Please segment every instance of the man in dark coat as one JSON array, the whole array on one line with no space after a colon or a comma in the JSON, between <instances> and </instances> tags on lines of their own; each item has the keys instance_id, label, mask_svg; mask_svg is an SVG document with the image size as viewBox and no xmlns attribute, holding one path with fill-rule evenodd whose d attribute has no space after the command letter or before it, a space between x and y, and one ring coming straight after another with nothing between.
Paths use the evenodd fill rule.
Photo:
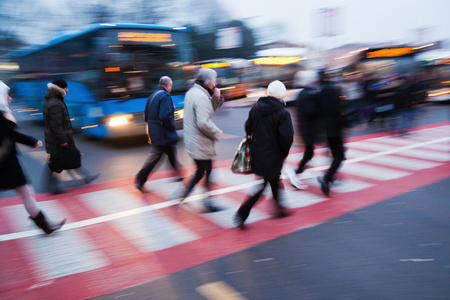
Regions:
<instances>
[{"instance_id":1,"label":"man in dark coat","mask_svg":"<svg viewBox=\"0 0 450 300\"><path fill-rule=\"evenodd\" d=\"M339 94L335 86L329 79L324 72L320 73L321 86L319 96L321 115L325 124L325 128L328 146L333 157L333 160L327 172L322 176L316 177L320 184L322 193L328 197L330 190L330 183L334 182L334 177L342 162L345 159L342 132L344 122L341 114Z\"/></svg>"},{"instance_id":2,"label":"man in dark coat","mask_svg":"<svg viewBox=\"0 0 450 300\"><path fill-rule=\"evenodd\" d=\"M317 132L320 124L319 120L320 112L320 105L318 97L319 91L318 87L319 79L317 72L310 70L301 70L296 75L297 81L296 86L302 89L299 93L296 100L297 104L298 127L304 146L304 151L302 160L300 161L296 170L288 169L286 171L288 178L292 186L298 189L306 189L307 185L302 182L299 177L304 171L308 162L314 157L314 148L317 138Z\"/></svg>"},{"instance_id":3,"label":"man in dark coat","mask_svg":"<svg viewBox=\"0 0 450 300\"><path fill-rule=\"evenodd\" d=\"M261 187L257 193L249 197L240 207L235 217L236 224L240 229L245 229L244 222L248 217L253 206L257 202L268 183L270 184L276 207L276 217L283 217L287 216L286 210L281 204L278 193L280 182L280 176L284 161L288 154L293 141L293 127L291 117L285 106L283 99L286 93L286 89L283 83L279 81L275 81L268 85L268 96L260 98L250 111L249 116L245 124L245 128L247 135L251 137L251 151L252 165L255 175L262 177L264 181Z\"/></svg>"},{"instance_id":4,"label":"man in dark coat","mask_svg":"<svg viewBox=\"0 0 450 300\"><path fill-rule=\"evenodd\" d=\"M48 89L44 97L43 115L45 130L45 144L46 152L50 154L64 147L75 146L75 142L73 136L73 131L67 107L64 101L64 98L68 91L68 87L67 82L61 79L57 79L47 85ZM58 186L58 180L54 175L49 163L46 173L48 190L53 193L56 194L61 192ZM86 184L87 184L98 178L99 174L91 175L84 168L80 168L76 171L82 175Z\"/></svg>"},{"instance_id":5,"label":"man in dark coat","mask_svg":"<svg viewBox=\"0 0 450 300\"><path fill-rule=\"evenodd\" d=\"M159 81L159 86L155 92L148 98L144 113L144 119L148 126L148 130L149 142L151 146L150 153L146 161L138 173L135 178L135 185L137 189L143 193L147 192L144 187L145 182L153 169L160 160L163 154L167 155L170 163L181 181L182 178L178 170L178 164L176 160L176 145L178 140L178 136L174 119L174 105L170 93L172 89L172 82L171 78L167 76L162 76Z\"/></svg>"}]
</instances>

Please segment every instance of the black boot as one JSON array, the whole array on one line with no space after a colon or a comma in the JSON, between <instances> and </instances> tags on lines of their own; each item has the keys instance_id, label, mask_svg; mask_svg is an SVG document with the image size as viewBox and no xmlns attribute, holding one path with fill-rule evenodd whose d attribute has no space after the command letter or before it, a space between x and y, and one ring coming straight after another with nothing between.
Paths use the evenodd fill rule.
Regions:
<instances>
[{"instance_id":1,"label":"black boot","mask_svg":"<svg viewBox=\"0 0 450 300\"><path fill-rule=\"evenodd\" d=\"M210 201L209 197L205 199L204 198L204 202L205 212L217 212L222 210L223 209L213 204L211 200Z\"/></svg>"},{"instance_id":2,"label":"black boot","mask_svg":"<svg viewBox=\"0 0 450 300\"><path fill-rule=\"evenodd\" d=\"M34 218L30 216L30 219L32 219L38 227L42 229L46 234L50 234L55 231L59 229L65 224L66 220L67 219L64 219L61 221L59 223L50 225L47 220L44 214L43 214L41 210L38 215Z\"/></svg>"},{"instance_id":3,"label":"black boot","mask_svg":"<svg viewBox=\"0 0 450 300\"><path fill-rule=\"evenodd\" d=\"M60 182L58 178L54 175L52 171L49 170L49 172L46 179L47 181L47 191L52 194L61 194L62 192L59 186L60 186Z\"/></svg>"}]
</instances>

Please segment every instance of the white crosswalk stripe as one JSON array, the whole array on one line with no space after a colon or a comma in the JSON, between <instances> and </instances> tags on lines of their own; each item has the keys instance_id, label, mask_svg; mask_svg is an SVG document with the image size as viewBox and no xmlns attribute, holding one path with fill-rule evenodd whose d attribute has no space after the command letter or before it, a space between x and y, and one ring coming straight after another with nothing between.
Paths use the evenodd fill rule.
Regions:
<instances>
[{"instance_id":1,"label":"white crosswalk stripe","mask_svg":"<svg viewBox=\"0 0 450 300\"><path fill-rule=\"evenodd\" d=\"M370 165L363 163L358 162L354 164L348 164L343 167L343 172L345 169L345 173L356 175L363 177L381 181L396 179L411 175L411 173L377 166Z\"/></svg>"},{"instance_id":2,"label":"white crosswalk stripe","mask_svg":"<svg viewBox=\"0 0 450 300\"><path fill-rule=\"evenodd\" d=\"M399 152L400 155L408 156L439 161L446 161L450 160L450 153L444 153L436 151L427 150L419 149L407 149L407 150ZM394 146L382 144L378 144L372 141L368 141L366 142L358 142L350 143L351 148L355 148L360 149L374 151L388 151L397 148Z\"/></svg>"},{"instance_id":3,"label":"white crosswalk stripe","mask_svg":"<svg viewBox=\"0 0 450 300\"><path fill-rule=\"evenodd\" d=\"M217 196L212 199L213 203L222 209L218 212L201 214L201 218L202 217L224 228L231 228L236 226L233 221L238 208L239 208L240 202L223 195ZM247 223L253 223L271 217L266 213L261 211L256 208L254 208L246 222ZM203 201L199 199L188 203L190 208L194 211L198 213L203 211Z\"/></svg>"},{"instance_id":4,"label":"white crosswalk stripe","mask_svg":"<svg viewBox=\"0 0 450 300\"><path fill-rule=\"evenodd\" d=\"M393 167L405 169L410 170L418 170L436 167L442 164L439 163L412 158L408 158L394 155L387 155L385 156L376 157L371 159L370 162L388 167ZM359 157L370 154L369 152L354 149L350 149L346 152L347 157Z\"/></svg>"},{"instance_id":5,"label":"white crosswalk stripe","mask_svg":"<svg viewBox=\"0 0 450 300\"><path fill-rule=\"evenodd\" d=\"M115 228L124 238L128 239L137 247L145 253L164 249L197 239L199 236L173 221L156 211L149 210L142 213L117 219L111 222ZM111 214L127 210L141 207L145 205L142 200L131 194L127 193L122 189L118 188L116 189L106 190L80 195L82 201L99 215Z\"/></svg>"},{"instance_id":6,"label":"white crosswalk stripe","mask_svg":"<svg viewBox=\"0 0 450 300\"><path fill-rule=\"evenodd\" d=\"M23 248L26 250L28 261L31 265L35 277L42 281L84 272L103 267L109 265L109 261L100 250L97 249L95 242L88 237L80 230L68 230L63 233L57 232L46 237L41 231L35 236L28 237L23 239ZM32 230L36 228L31 221L26 222L27 214L22 205L16 205L2 208L13 222L12 225L16 231ZM41 210L45 211L47 216L52 216L56 219L57 216L70 216L69 212L57 201L48 201L40 203Z\"/></svg>"},{"instance_id":7,"label":"white crosswalk stripe","mask_svg":"<svg viewBox=\"0 0 450 300\"><path fill-rule=\"evenodd\" d=\"M443 162L448 161L450 160L450 153L445 153L420 149L409 149L408 151L402 152L399 154L406 156L417 158L430 160Z\"/></svg>"},{"instance_id":8,"label":"white crosswalk stripe","mask_svg":"<svg viewBox=\"0 0 450 300\"><path fill-rule=\"evenodd\" d=\"M306 191L299 191L290 189L286 189L280 193L280 197L283 201L283 205L289 208L297 208L304 207L316 204L328 200L320 195L316 194ZM271 197L271 191L269 186L264 193L268 196L266 197Z\"/></svg>"},{"instance_id":9,"label":"white crosswalk stripe","mask_svg":"<svg viewBox=\"0 0 450 300\"><path fill-rule=\"evenodd\" d=\"M396 139L392 137L382 137L373 139L375 141L390 144L394 146L394 145L401 146L413 145L419 142L417 140L407 139ZM431 144L422 146L421 148L429 149L439 151L450 151L450 145L447 143L437 143L435 144Z\"/></svg>"}]
</instances>

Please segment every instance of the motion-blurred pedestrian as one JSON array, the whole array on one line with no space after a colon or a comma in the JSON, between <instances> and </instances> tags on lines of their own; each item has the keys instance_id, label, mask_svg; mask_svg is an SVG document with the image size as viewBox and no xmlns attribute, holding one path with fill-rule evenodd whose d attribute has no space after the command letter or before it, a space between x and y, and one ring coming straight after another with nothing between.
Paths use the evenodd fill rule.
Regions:
<instances>
[{"instance_id":1,"label":"motion-blurred pedestrian","mask_svg":"<svg viewBox=\"0 0 450 300\"><path fill-rule=\"evenodd\" d=\"M47 235L61 228L66 223L66 218L54 224L49 222L42 210L40 210L36 202L33 188L29 185L17 157L16 142L36 148L42 147L42 142L30 136L21 133L16 130L17 128L16 120L9 108L10 103L14 100L9 95L10 88L0 80L0 190L12 189L20 196L27 212L36 225L41 228Z\"/></svg>"},{"instance_id":2,"label":"motion-blurred pedestrian","mask_svg":"<svg viewBox=\"0 0 450 300\"><path fill-rule=\"evenodd\" d=\"M283 100L286 94L286 89L283 83L279 81L274 81L269 84L267 91L267 96L261 97L251 109L245 125L246 134L251 137L251 151L252 165L255 175L259 176L263 178L263 182L258 191L253 195L249 197L242 203L235 216L235 223L241 229L245 229L245 222L249 215L252 208L259 199L268 183L271 188L276 210L275 217L284 217L288 215L287 211L283 206L279 197L280 179L280 173L285 159L288 155L292 144L294 131L290 114L285 108L285 104Z\"/></svg>"},{"instance_id":3,"label":"motion-blurred pedestrian","mask_svg":"<svg viewBox=\"0 0 450 300\"><path fill-rule=\"evenodd\" d=\"M149 139L150 149L150 153L145 163L135 177L135 185L137 189L143 193L147 192L144 185L153 169L159 162L163 154L166 154L173 169L181 182L182 177L179 171L178 164L176 157L176 147L178 140L178 136L174 119L174 107L172 99L170 95L173 83L170 77L164 76L159 79L159 86L153 94L148 98L144 113L144 121L148 124L147 131Z\"/></svg>"},{"instance_id":4,"label":"motion-blurred pedestrian","mask_svg":"<svg viewBox=\"0 0 450 300\"><path fill-rule=\"evenodd\" d=\"M191 192L197 183L205 176L205 187L209 195L204 198L204 206L207 212L215 212L221 209L212 203L209 196L210 186L210 176L212 169L212 158L216 155L215 148L215 143L221 139L223 135L223 131L217 127L213 120L214 112L220 105L223 100L220 96L220 92L216 86L217 74L214 70L207 68L202 68L199 72L198 76L194 84L186 94L184 106L184 144L187 152L195 161L197 168L194 176L187 188L182 195L181 203Z\"/></svg>"},{"instance_id":5,"label":"motion-blurred pedestrian","mask_svg":"<svg viewBox=\"0 0 450 300\"><path fill-rule=\"evenodd\" d=\"M73 131L67 107L64 101L64 98L68 91L68 84L62 79L57 79L47 85L48 89L44 98L43 114L45 130L45 144L46 152L50 154L55 151L59 150L63 147L75 146L73 135ZM53 173L54 172L50 167L50 160L47 168L45 168L45 176L48 191L55 194L61 193L61 190L59 186L59 181ZM87 170L82 167L75 169L83 178L85 183L88 184L98 178L100 174L91 175Z\"/></svg>"},{"instance_id":6,"label":"motion-blurred pedestrian","mask_svg":"<svg viewBox=\"0 0 450 300\"><path fill-rule=\"evenodd\" d=\"M323 70L319 74L320 82L319 103L320 101L321 116L324 122L327 139L327 143L332 155L333 160L327 172L322 176L318 176L317 179L320 184L322 193L328 197L330 190L330 185L335 179L335 175L344 159L345 159L343 142L342 131L344 122L342 118L340 103L339 94L333 83L329 79L327 75Z\"/></svg>"},{"instance_id":7,"label":"motion-blurred pedestrian","mask_svg":"<svg viewBox=\"0 0 450 300\"><path fill-rule=\"evenodd\" d=\"M298 189L306 189L307 185L299 178L299 174L303 173L307 164L312 158L314 154L314 145L316 141L318 128L319 128L320 105L319 100L319 81L318 72L311 70L306 70L304 71L299 71L296 76L297 79L296 86L303 89L299 93L296 100L297 106L297 114L300 134L303 142L304 148L303 158L299 163L298 167L295 171L291 169L287 169L286 172L291 185Z\"/></svg>"}]
</instances>

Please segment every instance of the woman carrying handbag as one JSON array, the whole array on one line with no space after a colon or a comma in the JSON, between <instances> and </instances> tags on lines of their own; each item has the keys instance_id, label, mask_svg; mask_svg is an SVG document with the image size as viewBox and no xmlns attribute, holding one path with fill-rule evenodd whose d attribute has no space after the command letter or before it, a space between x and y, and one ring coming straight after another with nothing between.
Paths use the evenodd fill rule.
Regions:
<instances>
[{"instance_id":1,"label":"woman carrying handbag","mask_svg":"<svg viewBox=\"0 0 450 300\"><path fill-rule=\"evenodd\" d=\"M73 136L73 131L68 110L66 105L64 99L68 91L68 86L66 80L58 79L47 85L48 89L44 98L43 114L45 130L45 144L46 152L50 154L49 164L45 169L45 177L47 181L47 189L50 193L57 194L61 193L59 185L59 181L53 173L59 173L63 170L69 168L54 162L58 154L64 156L66 152L70 152L70 150L76 150L75 142ZM81 167L79 152L75 157L71 156L80 163L80 167L76 168L72 166L69 169L74 168L84 179L84 183L88 184L98 178L100 174L91 175L87 170Z\"/></svg>"},{"instance_id":2,"label":"woman carrying handbag","mask_svg":"<svg viewBox=\"0 0 450 300\"><path fill-rule=\"evenodd\" d=\"M279 81L274 81L268 85L267 91L268 95L260 98L250 111L245 126L246 134L251 137L250 150L252 169L256 176L262 177L264 181L257 192L246 199L242 204L238 210L235 217L235 224L241 229L245 229L245 222L249 215L252 208L260 198L268 183L271 188L275 205L275 217L284 217L288 215L286 209L282 206L279 198L280 176L284 161L288 154L293 141L293 127L291 117L285 106L283 99L286 94L286 89L283 83Z\"/></svg>"}]
</instances>

